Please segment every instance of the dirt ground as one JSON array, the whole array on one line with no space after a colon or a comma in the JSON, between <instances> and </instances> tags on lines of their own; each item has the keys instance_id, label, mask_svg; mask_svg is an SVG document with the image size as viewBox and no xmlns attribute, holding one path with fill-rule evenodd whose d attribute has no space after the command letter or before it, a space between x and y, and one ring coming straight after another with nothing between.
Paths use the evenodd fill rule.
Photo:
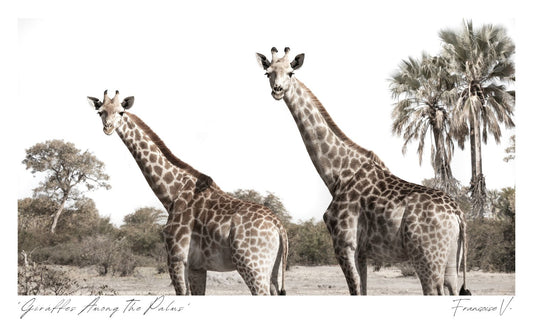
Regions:
<instances>
[{"instance_id":1,"label":"dirt ground","mask_svg":"<svg viewBox=\"0 0 533 320\"><path fill-rule=\"evenodd\" d=\"M173 295L174 291L167 273L157 274L156 269L151 267L139 267L132 276L125 277L109 276L99 276L94 268L90 267L81 269L72 267L57 267L67 272L83 289L73 294L87 295L99 290L101 295ZM348 295L348 291L343 274L339 266L318 266L314 267L294 266L286 272L286 287L287 295ZM383 268L379 271L369 271L368 278L368 295L421 295L422 291L418 279L414 277L403 277L397 268ZM468 287L474 295L515 295L515 273L488 273L477 271L467 273ZM208 272L206 295L249 295L250 292L237 272L228 272L224 273Z\"/></svg>"}]
</instances>

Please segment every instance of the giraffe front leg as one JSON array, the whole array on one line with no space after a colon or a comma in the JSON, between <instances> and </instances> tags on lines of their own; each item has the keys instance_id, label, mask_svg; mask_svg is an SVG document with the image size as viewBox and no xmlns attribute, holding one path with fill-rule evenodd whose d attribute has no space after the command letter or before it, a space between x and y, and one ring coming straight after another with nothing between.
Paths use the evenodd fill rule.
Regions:
<instances>
[{"instance_id":1,"label":"giraffe front leg","mask_svg":"<svg viewBox=\"0 0 533 320\"><path fill-rule=\"evenodd\" d=\"M360 253L358 256L357 263L358 272L360 276L361 282L361 291L362 295L367 295L367 260L365 256Z\"/></svg>"},{"instance_id":2,"label":"giraffe front leg","mask_svg":"<svg viewBox=\"0 0 533 320\"><path fill-rule=\"evenodd\" d=\"M174 257L169 256L168 262L169 268L169 274L176 293L176 295L189 295L189 286L186 275L186 265L184 260Z\"/></svg>"},{"instance_id":3,"label":"giraffe front leg","mask_svg":"<svg viewBox=\"0 0 533 320\"><path fill-rule=\"evenodd\" d=\"M349 290L351 295L361 295L361 281L359 272L356 263L358 250L357 235L357 221L356 216L357 210L353 211L341 207L332 202L324 215L324 220L332 238L336 258L345 276Z\"/></svg>"},{"instance_id":4,"label":"giraffe front leg","mask_svg":"<svg viewBox=\"0 0 533 320\"><path fill-rule=\"evenodd\" d=\"M180 226L174 223L168 223L163 230L165 238L166 249L167 249L169 273L170 276L177 295L186 295L190 293L190 289L188 280L188 265L187 261L189 252L190 240L190 228L186 226Z\"/></svg>"},{"instance_id":5,"label":"giraffe front leg","mask_svg":"<svg viewBox=\"0 0 533 320\"><path fill-rule=\"evenodd\" d=\"M206 289L206 281L207 271L205 270L189 270L188 276L189 280L191 294L194 295L205 295Z\"/></svg>"},{"instance_id":6,"label":"giraffe front leg","mask_svg":"<svg viewBox=\"0 0 533 320\"><path fill-rule=\"evenodd\" d=\"M344 244L342 245L337 245L338 249L335 250L336 257L339 264L344 274L351 295L361 295L361 285L360 276L356 267L355 258L356 249L355 245Z\"/></svg>"}]
</instances>

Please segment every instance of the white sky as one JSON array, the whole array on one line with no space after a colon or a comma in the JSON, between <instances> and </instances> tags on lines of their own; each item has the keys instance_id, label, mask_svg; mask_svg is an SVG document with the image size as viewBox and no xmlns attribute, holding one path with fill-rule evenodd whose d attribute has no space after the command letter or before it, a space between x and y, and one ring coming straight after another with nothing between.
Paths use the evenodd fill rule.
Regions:
<instances>
[{"instance_id":1,"label":"white sky","mask_svg":"<svg viewBox=\"0 0 533 320\"><path fill-rule=\"evenodd\" d=\"M88 194L96 203L100 213L119 225L125 215L142 206L161 206L144 179L134 160L116 134L110 137L103 134L101 121L86 102L86 95L102 98L103 90L120 90L122 97L135 95L135 104L131 111L141 117L165 142L175 155L211 177L226 191L233 191L239 188L273 192L280 197L294 220L320 219L331 198L310 160L295 124L285 104L272 98L267 80L255 59L255 51L269 55L271 46L291 47L293 56L302 52L306 54L305 64L296 74L318 97L344 132L357 143L376 152L396 175L416 183L434 176L429 161L429 139L422 168L418 164L415 145L411 145L405 158L401 152L403 141L390 133L392 102L387 81L402 59L412 56L419 57L423 50L436 55L440 47L438 33L442 28L461 28L463 15L439 15L399 14L391 7L385 15L376 14L379 6L366 7L348 6L333 1L326 6L322 4L285 3L271 12L265 12L274 5L242 4L237 11L227 10L225 1L208 3L190 2L186 5L153 6L145 16L139 7L102 8L93 14L31 14L18 21L19 48L19 77L18 108L25 116L24 133L18 136L14 155L17 159L18 199L29 195L38 182L20 162L31 145L50 139L62 139L72 142L82 150L88 149L106 164L112 188ZM511 132L506 130L500 146L492 140L483 149L484 171L489 190L515 185L514 163L502 162ZM465 186L470 180L470 160L468 151L456 150L452 165L454 174ZM515 21L512 17L468 15L477 27L485 23L502 24L517 42Z\"/></svg>"}]
</instances>

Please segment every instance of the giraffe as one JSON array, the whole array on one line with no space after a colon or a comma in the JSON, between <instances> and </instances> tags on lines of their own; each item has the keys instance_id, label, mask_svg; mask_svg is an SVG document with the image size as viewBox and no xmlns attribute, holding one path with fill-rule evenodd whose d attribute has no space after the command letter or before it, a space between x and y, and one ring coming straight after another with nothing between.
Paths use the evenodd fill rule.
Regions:
<instances>
[{"instance_id":1,"label":"giraffe","mask_svg":"<svg viewBox=\"0 0 533 320\"><path fill-rule=\"evenodd\" d=\"M367 294L367 259L371 259L379 265L385 262L395 263L409 261L416 270L424 294L444 294L444 286L452 294L456 295L459 267L462 258L464 271L466 266L466 224L464 215L456 203L443 192L407 182L393 175L377 155L350 140L334 122L324 107L310 90L294 76L294 71L303 66L304 54L296 55L292 62L288 59L290 48L285 48L285 56L278 57L276 48L271 48L272 62L258 52L255 56L269 79L272 97L276 100L283 100L292 114L313 164L332 196L332 201L323 216L324 221L332 238L336 258L345 275L350 295ZM466 274L463 270L463 285L459 293L469 294L466 288Z\"/></svg>"},{"instance_id":2,"label":"giraffe","mask_svg":"<svg viewBox=\"0 0 533 320\"><path fill-rule=\"evenodd\" d=\"M202 174L186 163L175 157L160 138L138 116L126 111L133 106L134 97L127 97L120 103L118 90L112 100L105 90L103 102L93 97L88 97L89 104L96 109L102 120L104 134L111 135L115 130L134 158L151 188L168 212L168 220L163 229L167 253L169 272L176 294L205 295L207 271L238 271L253 295L285 295L285 273L287 260L288 240L286 230L277 216L264 206L243 201L233 197L222 191L209 176ZM281 290L278 283L278 272L281 263Z\"/></svg>"}]
</instances>

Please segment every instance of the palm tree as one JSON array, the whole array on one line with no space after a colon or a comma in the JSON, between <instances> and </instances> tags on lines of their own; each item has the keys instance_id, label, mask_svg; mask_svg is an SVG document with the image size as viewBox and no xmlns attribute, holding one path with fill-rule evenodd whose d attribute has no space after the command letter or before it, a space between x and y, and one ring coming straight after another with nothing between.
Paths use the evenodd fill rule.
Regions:
<instances>
[{"instance_id":1,"label":"palm tree","mask_svg":"<svg viewBox=\"0 0 533 320\"><path fill-rule=\"evenodd\" d=\"M459 31L451 30L443 30L438 34L444 43L443 50L443 56L451 62L451 72L458 76L457 90L458 96L452 119L453 119L452 131L462 150L467 137L470 141L472 174L470 185L470 189L473 205L473 217L482 219L485 207L486 197L485 179L482 172L481 139L486 144L489 133L494 137L495 141L499 144L501 135L500 124L502 123L508 128L515 127L512 119L513 113L515 92L507 90L506 84L514 84L515 70L514 63L511 57L516 50L512 39L508 37L504 28L499 26L485 25L478 29L474 30L471 21L465 21L463 28Z\"/></svg>"},{"instance_id":2,"label":"palm tree","mask_svg":"<svg viewBox=\"0 0 533 320\"><path fill-rule=\"evenodd\" d=\"M400 63L399 67L390 80L390 89L393 97L396 101L392 114L393 122L392 130L395 135L402 136L405 142L402 151L405 155L408 144L414 140L418 140L418 150L419 162L422 163L422 159L426 137L431 135L431 161L435 174L435 182L433 186L455 196L458 190L458 183L452 174L450 164L454 146L450 130L450 108L455 100L455 78L448 73L447 62L444 58L431 56L423 52L421 59L408 58Z\"/></svg>"}]
</instances>

